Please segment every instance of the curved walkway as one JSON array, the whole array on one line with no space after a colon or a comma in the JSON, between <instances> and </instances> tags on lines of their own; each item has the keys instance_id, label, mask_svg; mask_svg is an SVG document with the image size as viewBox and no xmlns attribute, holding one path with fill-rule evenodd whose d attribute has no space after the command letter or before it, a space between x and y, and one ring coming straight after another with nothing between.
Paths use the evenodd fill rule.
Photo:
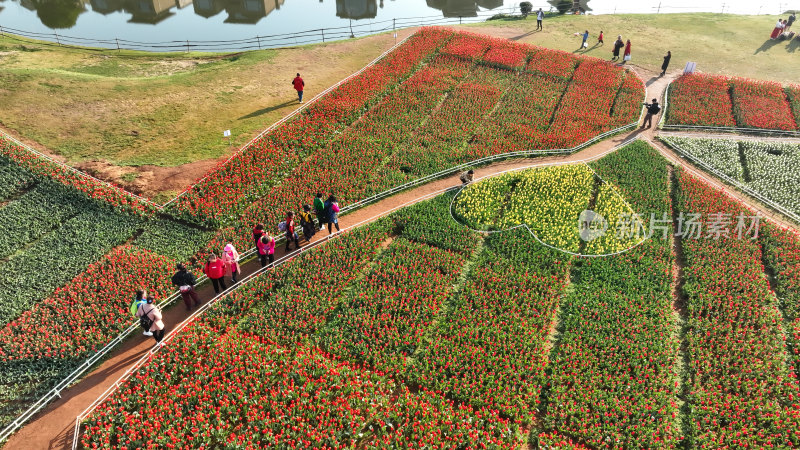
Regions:
<instances>
[{"instance_id":1,"label":"curved walkway","mask_svg":"<svg viewBox=\"0 0 800 450\"><path fill-rule=\"evenodd\" d=\"M75 419L153 346L153 340L139 335L126 340L108 359L76 385L64 391L61 399L53 403L35 417L31 422L10 438L6 445L6 449L52 449L71 448ZM513 169L561 164L598 159L629 140L640 138L650 141L667 159L685 168L710 184L725 190L728 194L782 226L796 229L796 225L785 221L745 195L726 186L707 174L693 167L664 145L654 141L657 129L636 130L603 141L571 155L509 160L475 170L477 179ZM398 194L369 205L340 218L339 222L343 230L353 226L372 221L397 208L424 200L460 183L456 174ZM178 324L190 314L179 304L165 312L164 317L168 332L172 324ZM669 81L668 77L661 78L653 77L648 82L648 98L661 97ZM242 265L242 278L258 270L260 266L257 259ZM205 284L197 289L201 299L211 299L214 295L210 284ZM316 234L313 243L327 236L327 230ZM281 248L276 250L276 258L286 253Z\"/></svg>"}]
</instances>

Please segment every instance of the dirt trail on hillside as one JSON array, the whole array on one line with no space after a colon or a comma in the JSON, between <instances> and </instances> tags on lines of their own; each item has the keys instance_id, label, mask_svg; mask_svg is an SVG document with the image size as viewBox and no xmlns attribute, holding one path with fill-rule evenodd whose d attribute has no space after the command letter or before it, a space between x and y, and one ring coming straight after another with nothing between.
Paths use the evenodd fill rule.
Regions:
<instances>
[{"instance_id":1,"label":"dirt trail on hillside","mask_svg":"<svg viewBox=\"0 0 800 450\"><path fill-rule=\"evenodd\" d=\"M116 382L120 376L153 346L153 340L137 333L116 349L108 360L77 384L61 393L62 398L54 402L11 438L6 445L6 449L53 449L70 448L76 416L82 412L106 390ZM663 145L655 141L656 128L633 130L600 142L570 156L555 156L531 159L508 160L477 169L475 174L478 179L509 170L599 159L625 141L639 137L649 140L669 160L679 165L714 186L725 189L726 193L781 225L796 228L746 196L720 183L709 175L696 169ZM456 174L398 194L367 206L340 218L339 222L343 230L353 226L372 221L396 209L431 197L461 183ZM648 101L653 98L663 98L663 93L670 80L676 76L658 77L639 68L634 68L647 83ZM177 305L165 312L164 317L168 333L189 315L180 301ZM258 261L254 260L242 265L242 279L260 268ZM204 302L213 297L213 288L208 284L198 287L198 294ZM316 234L312 242L327 238L326 230ZM284 255L283 246L276 250L276 258Z\"/></svg>"}]
</instances>

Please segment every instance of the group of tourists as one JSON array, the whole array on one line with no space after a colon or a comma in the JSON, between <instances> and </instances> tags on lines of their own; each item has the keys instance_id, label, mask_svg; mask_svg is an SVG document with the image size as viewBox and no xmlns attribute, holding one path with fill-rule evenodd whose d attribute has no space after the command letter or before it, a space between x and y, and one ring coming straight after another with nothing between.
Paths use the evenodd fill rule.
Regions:
<instances>
[{"instance_id":1,"label":"group of tourists","mask_svg":"<svg viewBox=\"0 0 800 450\"><path fill-rule=\"evenodd\" d=\"M289 252L293 243L296 249L301 248L298 230L302 230L303 239L309 244L315 234L327 227L330 235L334 228L339 232L338 216L340 209L336 196L332 194L323 200L323 193L317 193L313 200L313 205L303 205L302 211L296 214L292 211L287 211L284 221L278 224L278 229L285 233L286 241L285 251ZM220 254L211 252L201 270L210 279L216 296L228 288L225 277L230 277L231 283L236 284L241 273L240 254L232 243L227 243ZM130 315L139 318L144 336L153 336L159 346L166 332L161 311L155 304L153 299L145 290L138 290L130 307ZM202 304L195 289L197 278L182 264L176 264L177 271L171 278L172 284L177 287L188 312ZM276 239L267 233L263 224L259 223L254 228L252 232L253 239L262 268L274 263ZM312 213L312 208L317 220L316 224Z\"/></svg>"},{"instance_id":2,"label":"group of tourists","mask_svg":"<svg viewBox=\"0 0 800 450\"><path fill-rule=\"evenodd\" d=\"M788 19L778 19L777 23L772 32L770 36L770 40L790 40L794 37L795 33L792 31L790 29L796 20L795 12L792 12Z\"/></svg>"},{"instance_id":3,"label":"group of tourists","mask_svg":"<svg viewBox=\"0 0 800 450\"><path fill-rule=\"evenodd\" d=\"M611 60L615 61L619 60L620 55L620 51L624 48L623 58L623 62L631 61L631 42L628 38L627 42L623 42L622 36L618 34L618 37L614 44L612 48L612 56Z\"/></svg>"}]
</instances>

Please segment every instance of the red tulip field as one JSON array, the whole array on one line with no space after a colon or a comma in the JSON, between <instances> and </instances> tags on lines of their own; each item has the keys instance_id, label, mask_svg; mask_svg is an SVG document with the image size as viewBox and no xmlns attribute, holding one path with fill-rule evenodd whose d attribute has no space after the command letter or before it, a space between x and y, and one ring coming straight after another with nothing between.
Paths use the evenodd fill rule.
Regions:
<instances>
[{"instance_id":1,"label":"red tulip field","mask_svg":"<svg viewBox=\"0 0 800 450\"><path fill-rule=\"evenodd\" d=\"M576 257L541 246L522 228L483 236L462 225L447 212L456 194L449 193L399 211L309 251L228 295L140 369L85 422L81 443L86 448L155 446L168 448L236 446L302 448L516 448L526 445L554 448L597 448L792 447L800 444L800 387L793 367L796 363L799 236L767 225L759 236L689 237L669 219L649 239L618 255L598 258ZM747 209L677 168L673 173L653 148L640 140L590 164L591 169L643 216L722 213L734 219ZM675 233L680 231L685 283L678 297L674 295ZM773 294L764 275L768 267L775 275L777 290ZM498 207L486 197L472 206ZM467 188L476 190L490 178ZM561 201L550 197L535 202Z\"/></svg>"},{"instance_id":2,"label":"red tulip field","mask_svg":"<svg viewBox=\"0 0 800 450\"><path fill-rule=\"evenodd\" d=\"M611 129L636 121L644 94L643 85L637 75L602 61L481 36L438 29L423 29L371 68L353 78L294 119L261 138L186 193L174 204L173 213L188 221L213 224L237 224L252 216L246 210L275 211L302 204L310 185L345 187L336 191L345 205L372 193L483 156L516 150L570 148ZM293 184L305 186L299 199ZM352 122L364 110L358 121Z\"/></svg>"},{"instance_id":3,"label":"red tulip field","mask_svg":"<svg viewBox=\"0 0 800 450\"><path fill-rule=\"evenodd\" d=\"M800 130L800 106L798 102L798 86L783 87L778 83L715 75L692 74L683 76L671 83L666 118L667 125L688 125L732 127L796 131Z\"/></svg>"},{"instance_id":4,"label":"red tulip field","mask_svg":"<svg viewBox=\"0 0 800 450\"><path fill-rule=\"evenodd\" d=\"M123 363L110 354L94 381L143 361L96 403L76 434L80 448L325 449L589 449L798 448L800 441L800 237L787 223L800 211L800 146L761 138L718 139L661 134L657 147L643 130L574 154L576 146L637 122L646 88L636 72L598 59L445 28L422 28L376 61L212 169L173 202L162 208L0 137L0 430L69 375L136 322L128 310L137 288L160 301L176 293L170 279L179 261L196 269L200 260L231 242L243 253L252 248L254 224L263 223L272 236L287 210L298 211L318 192L339 197L344 232L318 240L253 276L253 261L242 261L244 280L189 319L170 320L166 342L149 353L141 352L140 328L125 346ZM800 131L800 87L724 76L695 74L679 77L670 86L667 124ZM662 144L734 186L717 189ZM561 149L566 153L530 162L508 152ZM476 181L459 186L448 170L474 165ZM742 191L774 209L775 217L762 218ZM93 388L111 386L111 376L60 403L74 402ZM479 159L498 155L516 160L491 166ZM400 195L379 201L369 198L400 186Z\"/></svg>"}]
</instances>

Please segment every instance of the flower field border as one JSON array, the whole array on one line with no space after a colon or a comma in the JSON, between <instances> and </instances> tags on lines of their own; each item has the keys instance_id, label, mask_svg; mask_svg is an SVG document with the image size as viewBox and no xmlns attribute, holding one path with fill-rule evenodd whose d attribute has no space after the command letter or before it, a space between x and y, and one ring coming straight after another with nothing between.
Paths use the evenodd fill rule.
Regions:
<instances>
[{"instance_id":1,"label":"flower field border","mask_svg":"<svg viewBox=\"0 0 800 450\"><path fill-rule=\"evenodd\" d=\"M669 94L672 88L673 80L668 85L664 94L663 110L659 121L658 128L667 131L686 131L709 132L717 132L737 134L763 136L796 137L800 137L800 131L792 131L772 129L737 127L710 126L698 125L667 124L666 119L669 106Z\"/></svg>"},{"instance_id":2,"label":"flower field border","mask_svg":"<svg viewBox=\"0 0 800 450\"><path fill-rule=\"evenodd\" d=\"M796 223L800 225L800 215L788 210L782 206L767 198L738 181L719 171L710 164L701 158L682 148L678 144L671 142L667 136L659 136L659 140L675 151L682 157L686 159L731 186L753 198Z\"/></svg>"}]
</instances>

